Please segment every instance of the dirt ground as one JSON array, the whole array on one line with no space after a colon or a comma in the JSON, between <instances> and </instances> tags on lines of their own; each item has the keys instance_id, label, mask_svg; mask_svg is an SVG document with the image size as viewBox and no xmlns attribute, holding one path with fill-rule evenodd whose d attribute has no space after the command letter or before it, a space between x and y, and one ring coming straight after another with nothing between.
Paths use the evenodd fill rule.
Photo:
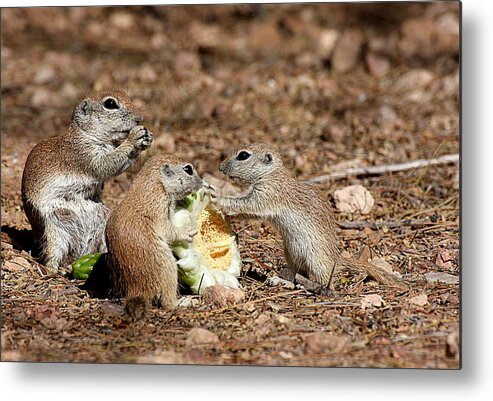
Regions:
<instances>
[{"instance_id":1,"label":"dirt ground","mask_svg":"<svg viewBox=\"0 0 493 401\"><path fill-rule=\"evenodd\" d=\"M318 183L334 207L334 191L358 183L371 192L376 202L369 214L335 212L340 226L340 246L355 257L383 259L413 285L407 292L386 288L368 279L343 273L336 280L337 299L314 296L303 290L267 287L265 280L286 266L279 235L266 223L232 218L244 263L241 281L247 298L235 306L216 309L199 300L199 306L172 310L152 309L145 320L132 324L123 317L121 301L91 299L79 286L83 283L51 272L39 263L20 198L20 182L26 157L36 142L66 130L75 103L92 89L120 88L126 90L146 115L145 124L156 134L153 153L173 153L194 162L201 174L209 173L221 179L218 162L237 144L261 141L276 144L291 171L303 180L355 166L384 165L459 153L459 92L458 3L415 4L253 5L247 6L3 9L1 60L2 116L1 137L2 311L1 354L2 361L46 361L378 367L459 368L459 188L457 164L447 164L373 176L355 176ZM132 172L128 172L107 183L103 197L110 207L118 203L131 183ZM190 332L194 328L208 329L206 345L194 347ZM369 295L379 295L384 301L379 305L362 306ZM441 273L439 282L425 277L425 273Z\"/></svg>"}]
</instances>

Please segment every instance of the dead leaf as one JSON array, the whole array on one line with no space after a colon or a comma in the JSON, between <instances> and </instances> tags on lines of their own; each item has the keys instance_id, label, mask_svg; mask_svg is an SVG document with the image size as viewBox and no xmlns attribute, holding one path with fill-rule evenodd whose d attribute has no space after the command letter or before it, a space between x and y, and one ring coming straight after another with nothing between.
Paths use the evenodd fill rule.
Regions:
<instances>
[{"instance_id":1,"label":"dead leaf","mask_svg":"<svg viewBox=\"0 0 493 401\"><path fill-rule=\"evenodd\" d=\"M2 251L3 250L13 250L13 245L7 242L2 241L1 244Z\"/></svg>"},{"instance_id":2,"label":"dead leaf","mask_svg":"<svg viewBox=\"0 0 493 401\"><path fill-rule=\"evenodd\" d=\"M22 267L23 269L20 270L31 269L32 266L31 265L25 258L20 257L16 257L12 259L11 262L17 265Z\"/></svg>"},{"instance_id":3,"label":"dead leaf","mask_svg":"<svg viewBox=\"0 0 493 401\"><path fill-rule=\"evenodd\" d=\"M378 258L371 260L371 264L372 264L390 273L394 273L394 272L391 265L386 261L382 259Z\"/></svg>"},{"instance_id":4,"label":"dead leaf","mask_svg":"<svg viewBox=\"0 0 493 401\"><path fill-rule=\"evenodd\" d=\"M361 250L361 251L358 257L358 260L365 262L367 262L371 259L372 253L372 252L371 248L367 245L365 245Z\"/></svg>"},{"instance_id":5,"label":"dead leaf","mask_svg":"<svg viewBox=\"0 0 493 401\"><path fill-rule=\"evenodd\" d=\"M25 269L21 266L17 264L10 261L6 261L2 266L2 269L13 273L19 272L24 270Z\"/></svg>"},{"instance_id":6,"label":"dead leaf","mask_svg":"<svg viewBox=\"0 0 493 401\"><path fill-rule=\"evenodd\" d=\"M453 268L453 258L448 250L444 249L440 249L438 252L435 262L435 263L439 268L448 270L452 270Z\"/></svg>"},{"instance_id":7,"label":"dead leaf","mask_svg":"<svg viewBox=\"0 0 493 401\"><path fill-rule=\"evenodd\" d=\"M339 190L335 191L334 196L336 207L339 211L349 213L357 213L366 214L370 212L374 205L375 201L370 192L364 187L360 185L351 185Z\"/></svg>"},{"instance_id":8,"label":"dead leaf","mask_svg":"<svg viewBox=\"0 0 493 401\"><path fill-rule=\"evenodd\" d=\"M385 302L381 296L377 294L369 294L364 296L361 300L361 307L364 311L366 308L373 307L380 307L385 305Z\"/></svg>"}]
</instances>

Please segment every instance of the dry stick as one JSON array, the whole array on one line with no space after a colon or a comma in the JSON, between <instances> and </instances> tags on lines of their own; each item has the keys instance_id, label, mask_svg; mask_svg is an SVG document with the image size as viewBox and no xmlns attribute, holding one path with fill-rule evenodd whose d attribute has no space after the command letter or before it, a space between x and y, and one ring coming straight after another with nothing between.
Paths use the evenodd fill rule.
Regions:
<instances>
[{"instance_id":1,"label":"dry stick","mask_svg":"<svg viewBox=\"0 0 493 401\"><path fill-rule=\"evenodd\" d=\"M397 164L381 165L377 166L361 167L355 167L342 171L338 171L324 175L303 180L303 182L310 183L323 183L323 182L361 175L367 176L376 175L380 175L388 173L420 168L436 165L456 163L459 161L459 154L451 154L438 157L438 158L428 160L423 159Z\"/></svg>"},{"instance_id":2,"label":"dry stick","mask_svg":"<svg viewBox=\"0 0 493 401\"><path fill-rule=\"evenodd\" d=\"M410 220L394 221L371 222L369 221L344 221L338 222L339 227L346 229L356 229L367 228L376 229L385 227L390 229L395 228L406 226L412 227L416 227L429 226L436 225L436 223L429 220L421 219L423 220L413 219L408 219Z\"/></svg>"},{"instance_id":3,"label":"dry stick","mask_svg":"<svg viewBox=\"0 0 493 401\"><path fill-rule=\"evenodd\" d=\"M433 226L426 227L417 229L414 231L407 233L397 235L393 238L399 238L408 236L412 234L416 235L421 232L432 230L436 229L449 227L453 226L457 226L456 230L452 230L452 232L455 232L459 230L458 225L457 223L451 222L445 222L445 223L433 225Z\"/></svg>"}]
</instances>

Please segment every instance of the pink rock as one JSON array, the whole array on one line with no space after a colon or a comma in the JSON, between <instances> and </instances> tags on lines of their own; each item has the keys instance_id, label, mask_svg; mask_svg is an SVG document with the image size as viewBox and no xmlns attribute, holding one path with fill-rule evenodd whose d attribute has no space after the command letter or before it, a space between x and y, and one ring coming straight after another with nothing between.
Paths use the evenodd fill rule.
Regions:
<instances>
[{"instance_id":1,"label":"pink rock","mask_svg":"<svg viewBox=\"0 0 493 401\"><path fill-rule=\"evenodd\" d=\"M322 31L318 40L318 46L317 50L319 55L324 58L330 58L331 55L335 47L337 40L339 37L339 32L336 30L325 30Z\"/></svg>"},{"instance_id":2,"label":"pink rock","mask_svg":"<svg viewBox=\"0 0 493 401\"><path fill-rule=\"evenodd\" d=\"M339 190L335 191L334 196L337 209L343 212L350 213L354 213L358 212L364 214L366 214L370 212L374 205L374 199L369 191L364 187L360 185L352 185Z\"/></svg>"},{"instance_id":3,"label":"pink rock","mask_svg":"<svg viewBox=\"0 0 493 401\"><path fill-rule=\"evenodd\" d=\"M358 30L348 30L343 33L336 45L331 59L334 70L341 73L347 72L355 68L359 59L363 42L363 34Z\"/></svg>"},{"instance_id":4,"label":"pink rock","mask_svg":"<svg viewBox=\"0 0 493 401\"><path fill-rule=\"evenodd\" d=\"M192 348L198 346L208 345L212 345L218 343L219 339L217 335L208 330L200 328L194 328L189 331L187 338L186 343L187 348Z\"/></svg>"},{"instance_id":5,"label":"pink rock","mask_svg":"<svg viewBox=\"0 0 493 401\"><path fill-rule=\"evenodd\" d=\"M373 53L368 53L366 57L366 61L368 68L369 72L375 77L380 78L388 74L390 68L390 64L389 60L385 57L377 55Z\"/></svg>"},{"instance_id":6,"label":"pink rock","mask_svg":"<svg viewBox=\"0 0 493 401\"><path fill-rule=\"evenodd\" d=\"M218 284L213 286L206 288L203 294L203 300L205 304L216 305L214 306L223 307L236 304L240 302L244 299L245 295L244 291L240 289L234 289L223 286Z\"/></svg>"}]
</instances>

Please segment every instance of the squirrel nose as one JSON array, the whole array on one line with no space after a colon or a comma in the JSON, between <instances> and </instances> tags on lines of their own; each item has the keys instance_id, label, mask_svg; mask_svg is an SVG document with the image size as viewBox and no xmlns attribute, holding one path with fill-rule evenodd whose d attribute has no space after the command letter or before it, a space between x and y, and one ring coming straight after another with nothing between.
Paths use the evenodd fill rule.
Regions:
<instances>
[{"instance_id":1,"label":"squirrel nose","mask_svg":"<svg viewBox=\"0 0 493 401\"><path fill-rule=\"evenodd\" d=\"M225 164L223 161L220 165L219 170L224 173L225 168Z\"/></svg>"}]
</instances>

